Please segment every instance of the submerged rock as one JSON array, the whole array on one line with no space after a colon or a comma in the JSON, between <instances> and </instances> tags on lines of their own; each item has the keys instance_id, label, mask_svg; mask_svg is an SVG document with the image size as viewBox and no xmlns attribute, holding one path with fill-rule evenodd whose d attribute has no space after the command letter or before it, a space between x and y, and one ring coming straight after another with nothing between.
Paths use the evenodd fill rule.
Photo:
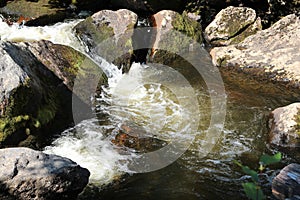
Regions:
<instances>
[{"instance_id":1,"label":"submerged rock","mask_svg":"<svg viewBox=\"0 0 300 200\"><path fill-rule=\"evenodd\" d=\"M167 145L167 142L158 139L152 136L143 129L143 128L136 125L132 123L128 123L126 124L122 124L115 138L112 142L113 143L118 146L123 147L127 147L132 149L138 152L142 152L143 153L157 150Z\"/></svg>"},{"instance_id":2,"label":"submerged rock","mask_svg":"<svg viewBox=\"0 0 300 200\"><path fill-rule=\"evenodd\" d=\"M232 45L225 47L217 47L212 49L210 53L212 57L213 65L220 67L225 67L229 69L233 69L249 75L257 80L267 80L278 84L279 83L288 87L299 88L300 72L299 66L300 62L299 57L300 42L299 38L300 32L300 19L295 15L288 15L276 23L268 29L258 32L254 35L249 36L245 40L238 44Z\"/></svg>"},{"instance_id":3,"label":"submerged rock","mask_svg":"<svg viewBox=\"0 0 300 200\"><path fill-rule=\"evenodd\" d=\"M164 10L159 12L152 16L152 20L155 28L156 29L155 38L151 52L149 56L150 61L158 63L167 64L173 60L177 55L175 54L183 54L195 50L194 47L195 43L202 43L202 31L200 23L194 19L190 18L185 11L181 16L179 13L169 10Z\"/></svg>"},{"instance_id":4,"label":"submerged rock","mask_svg":"<svg viewBox=\"0 0 300 200\"><path fill-rule=\"evenodd\" d=\"M217 45L224 45L235 44L240 42L250 35L254 34L258 31L262 29L260 17L256 17L256 13L253 9L245 7L236 7L230 6L225 9L221 10L216 16L214 20L206 27L204 34L206 40L212 44Z\"/></svg>"},{"instance_id":5,"label":"submerged rock","mask_svg":"<svg viewBox=\"0 0 300 200\"><path fill-rule=\"evenodd\" d=\"M54 155L50 155L37 151L26 148L9 148L0 150L0 190L7 193L11 196L15 197L15 199L31 199L36 200L59 199L75 199L77 195L81 192L88 183L90 172L86 169L81 167L74 162L66 158Z\"/></svg>"},{"instance_id":6,"label":"submerged rock","mask_svg":"<svg viewBox=\"0 0 300 200\"><path fill-rule=\"evenodd\" d=\"M273 179L272 184L272 192L275 197L280 200L291 199L296 200L300 198L300 165L295 163L292 163L282 169L278 175Z\"/></svg>"},{"instance_id":7,"label":"submerged rock","mask_svg":"<svg viewBox=\"0 0 300 200\"><path fill-rule=\"evenodd\" d=\"M113 63L121 67L122 66L128 70L130 66L131 62L131 57L133 53L132 38L131 38L134 32L134 27L137 22L137 15L131 11L125 9L121 9L116 11L106 10L99 11L76 26L74 28L78 37L88 46L91 51L100 55L108 61Z\"/></svg>"},{"instance_id":8,"label":"submerged rock","mask_svg":"<svg viewBox=\"0 0 300 200\"><path fill-rule=\"evenodd\" d=\"M271 118L269 123L270 131L270 143L276 145L286 147L300 147L300 103L294 103L287 106L278 108L274 110L271 114Z\"/></svg>"}]
</instances>

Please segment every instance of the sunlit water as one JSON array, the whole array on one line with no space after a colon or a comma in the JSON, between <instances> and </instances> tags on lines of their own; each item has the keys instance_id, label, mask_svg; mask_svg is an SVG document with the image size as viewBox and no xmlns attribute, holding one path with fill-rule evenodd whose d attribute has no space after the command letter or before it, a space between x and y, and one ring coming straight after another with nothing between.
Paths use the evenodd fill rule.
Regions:
<instances>
[{"instance_id":1,"label":"sunlit water","mask_svg":"<svg viewBox=\"0 0 300 200\"><path fill-rule=\"evenodd\" d=\"M270 111L276 107L285 105L296 99L278 97L278 95L267 95L261 96L232 85L230 81L225 80L226 92L228 96L225 127L218 141L210 153L203 158L201 147L205 142L203 139L210 120L210 104L208 92L205 85L198 74L191 73L183 78L176 73L170 73L170 69L161 69L150 66L135 63L128 74L123 74L117 67L102 60L101 65L108 75L109 86L103 89L101 95L94 98L96 105L93 111L103 117L82 121L74 127L64 131L61 137L53 141L52 145L45 148L45 152L52 153L70 158L91 172L90 183L97 186L86 190L79 199L239 199L244 199L241 182L248 181L249 177L243 175L238 167L233 164L233 160L237 159L253 167L263 152L272 153L267 144L268 133L267 122ZM187 151L180 158L170 165L162 169L150 173L136 174L131 170L129 166L133 159L138 157L139 153L131 149L124 150L112 143L118 129L123 122L133 122L144 129L148 136L154 137L169 142L177 138L180 142L189 141L190 137L197 136ZM80 21L74 21L43 27L18 27L18 25L9 26L0 20L0 34L1 40L13 41L17 42L22 41L50 40L54 43L68 45L83 52L87 50L74 35L71 29ZM271 178L279 167L268 173ZM185 68L187 64L183 62L180 67ZM195 93L195 97L190 98L191 93ZM287 156L285 161L293 160ZM168 83L164 80L173 80Z\"/></svg>"}]
</instances>

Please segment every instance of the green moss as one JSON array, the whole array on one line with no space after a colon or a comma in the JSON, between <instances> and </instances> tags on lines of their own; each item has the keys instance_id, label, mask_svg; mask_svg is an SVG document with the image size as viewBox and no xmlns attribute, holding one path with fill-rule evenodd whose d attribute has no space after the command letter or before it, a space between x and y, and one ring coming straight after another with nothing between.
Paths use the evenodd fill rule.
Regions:
<instances>
[{"instance_id":1,"label":"green moss","mask_svg":"<svg viewBox=\"0 0 300 200\"><path fill-rule=\"evenodd\" d=\"M295 120L297 124L295 127L296 133L300 135L300 109L295 117Z\"/></svg>"},{"instance_id":2,"label":"green moss","mask_svg":"<svg viewBox=\"0 0 300 200\"><path fill-rule=\"evenodd\" d=\"M82 35L88 35L91 37L91 41L93 41L93 44L88 44L94 46L95 46L105 40L113 36L114 34L113 28L105 24L101 24L98 26L96 26L94 25L92 17L88 17L87 19L80 23L75 27L76 31L80 38L82 38L84 41L84 36Z\"/></svg>"},{"instance_id":3,"label":"green moss","mask_svg":"<svg viewBox=\"0 0 300 200\"><path fill-rule=\"evenodd\" d=\"M196 21L191 19L188 17L186 12L184 11L182 15L177 14L175 18L172 22L172 26L173 26L175 30L179 31L194 39L196 41L200 43L202 43L202 28L200 23Z\"/></svg>"},{"instance_id":4,"label":"green moss","mask_svg":"<svg viewBox=\"0 0 300 200\"><path fill-rule=\"evenodd\" d=\"M44 104L38 109L37 114L35 118L36 119L33 123L33 124L36 128L40 128L42 126L47 124L53 120L54 119L59 108L58 96L52 91L51 90L48 94L46 99L45 100L45 104Z\"/></svg>"},{"instance_id":5,"label":"green moss","mask_svg":"<svg viewBox=\"0 0 300 200\"><path fill-rule=\"evenodd\" d=\"M7 137L8 137L15 132L20 130L24 127L28 126L28 124L30 121L30 116L28 115L20 115L15 117L9 118L10 117L4 118L0 118L0 143L1 143L7 139Z\"/></svg>"},{"instance_id":6,"label":"green moss","mask_svg":"<svg viewBox=\"0 0 300 200\"><path fill-rule=\"evenodd\" d=\"M60 52L64 59L65 60L67 61L69 65L68 66L64 66L63 70L68 73L68 78L69 80L73 80L77 74L79 69L86 58L83 54L69 47L61 45L59 45L58 49L55 50L58 52Z\"/></svg>"}]
</instances>

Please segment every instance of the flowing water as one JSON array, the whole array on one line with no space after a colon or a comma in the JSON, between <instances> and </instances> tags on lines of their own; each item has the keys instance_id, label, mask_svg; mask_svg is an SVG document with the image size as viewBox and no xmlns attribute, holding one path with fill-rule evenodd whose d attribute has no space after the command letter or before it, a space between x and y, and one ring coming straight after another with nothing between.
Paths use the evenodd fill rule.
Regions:
<instances>
[{"instance_id":1,"label":"flowing water","mask_svg":"<svg viewBox=\"0 0 300 200\"><path fill-rule=\"evenodd\" d=\"M205 84L199 75L189 70L189 63L178 60L173 68L167 68L134 63L128 74L124 74L115 66L103 61L101 65L110 72L108 87L104 88L102 93L94 99L96 105L94 111L100 116L80 122L76 126L64 131L60 137L53 141L52 145L45 148L45 152L52 153L67 157L90 170L91 174L89 187L80 195L79 199L190 199L245 199L241 186L242 182L249 180L232 161L239 160L248 165L254 167L261 153L272 153L267 143L268 133L267 124L270 111L275 108L296 101L298 97L279 96L271 91L263 95L259 95L257 91L246 89L237 84L232 84L229 78L223 72L227 99L225 126L215 145L207 155L203 155L202 149L211 114L211 105L209 93ZM141 136L154 137L168 143L176 139L180 145L188 148L176 161L161 169L145 173L136 173L131 164L140 158L140 153L132 149L116 146L112 141L115 137L121 125L128 122L132 122L143 128L146 134ZM25 27L21 28L17 26L8 27L4 22L0 24L0 32L1 40L16 41L28 41L46 39L56 43L68 45L84 52L86 48L73 36L72 27L79 21L73 21L45 27ZM299 161L299 157L287 153L282 164L270 169L264 176L271 177L285 164L294 160ZM264 185L266 190L270 187L267 177ZM173 72L177 70L183 72L184 76Z\"/></svg>"}]
</instances>

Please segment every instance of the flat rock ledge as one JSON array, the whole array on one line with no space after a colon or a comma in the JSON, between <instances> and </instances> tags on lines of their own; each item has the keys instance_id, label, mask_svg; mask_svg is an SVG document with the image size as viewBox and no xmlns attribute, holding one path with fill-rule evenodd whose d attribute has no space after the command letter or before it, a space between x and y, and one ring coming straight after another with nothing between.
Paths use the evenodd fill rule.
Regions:
<instances>
[{"instance_id":1,"label":"flat rock ledge","mask_svg":"<svg viewBox=\"0 0 300 200\"><path fill-rule=\"evenodd\" d=\"M51 199L75 199L88 183L90 172L86 169L81 167L77 164L69 159L55 155L50 155L27 148L9 148L5 149L0 149L0 187L1 193L5 193L9 196L11 196L15 199L47 200Z\"/></svg>"},{"instance_id":2,"label":"flat rock ledge","mask_svg":"<svg viewBox=\"0 0 300 200\"><path fill-rule=\"evenodd\" d=\"M262 81L267 80L276 83L280 83L286 87L290 87L300 89L300 59L299 55L300 49L300 19L296 15L292 14L283 18L274 24L269 28L265 30L259 31L255 34L248 37L240 43L223 47L217 47L212 49L210 53L212 57L212 61L215 66L221 67L232 68L249 75L257 80Z\"/></svg>"}]
</instances>

